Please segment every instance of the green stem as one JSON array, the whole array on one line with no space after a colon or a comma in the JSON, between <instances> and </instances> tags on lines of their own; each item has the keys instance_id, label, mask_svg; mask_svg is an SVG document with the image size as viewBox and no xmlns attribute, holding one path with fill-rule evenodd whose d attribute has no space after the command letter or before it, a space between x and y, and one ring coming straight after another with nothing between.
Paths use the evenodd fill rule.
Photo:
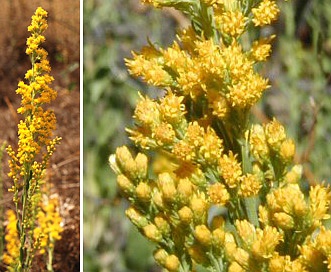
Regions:
<instances>
[{"instance_id":1,"label":"green stem","mask_svg":"<svg viewBox=\"0 0 331 272\"><path fill-rule=\"evenodd\" d=\"M53 256L53 247L50 247L49 245L48 250L48 256L47 267L47 271L52 272L54 271L52 266Z\"/></svg>"},{"instance_id":2,"label":"green stem","mask_svg":"<svg viewBox=\"0 0 331 272\"><path fill-rule=\"evenodd\" d=\"M249 198L245 198L244 201L246 212L247 217L250 223L252 223L255 227L259 227L258 211L257 207L258 203L258 198L256 197L247 197Z\"/></svg>"}]
</instances>

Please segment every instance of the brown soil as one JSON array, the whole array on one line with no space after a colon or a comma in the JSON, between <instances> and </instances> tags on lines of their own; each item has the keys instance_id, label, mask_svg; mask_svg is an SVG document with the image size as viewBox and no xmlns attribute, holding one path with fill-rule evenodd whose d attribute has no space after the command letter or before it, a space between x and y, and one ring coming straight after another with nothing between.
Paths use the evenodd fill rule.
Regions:
<instances>
[{"instance_id":1,"label":"brown soil","mask_svg":"<svg viewBox=\"0 0 331 272\"><path fill-rule=\"evenodd\" d=\"M57 242L54 255L54 271L80 271L80 163L80 121L79 64L79 1L55 0L51 1L9 0L3 2L0 11L0 29L4 30L0 36L0 145L5 142L14 146L17 141L17 124L21 116L15 112L20 103L20 96L15 93L18 81L23 79L25 73L30 65L28 57L25 53L25 41L28 36L27 27L30 23L31 17L38 6L42 6L49 14L48 24L49 28L46 32L46 39L45 48L48 52L52 70L51 74L55 79L52 87L58 91L58 97L50 106L55 112L57 119L57 129L55 134L63 138L61 144L53 155L47 175L47 180L51 185L51 194L59 194L60 204L60 212L63 219L64 229L61 240ZM3 176L4 199L0 201L5 210L13 207L11 194L6 191L11 185L11 180L7 178L8 168L7 162L8 158L5 153L3 161ZM46 271L41 258L36 257L35 267L33 271Z\"/></svg>"}]
</instances>

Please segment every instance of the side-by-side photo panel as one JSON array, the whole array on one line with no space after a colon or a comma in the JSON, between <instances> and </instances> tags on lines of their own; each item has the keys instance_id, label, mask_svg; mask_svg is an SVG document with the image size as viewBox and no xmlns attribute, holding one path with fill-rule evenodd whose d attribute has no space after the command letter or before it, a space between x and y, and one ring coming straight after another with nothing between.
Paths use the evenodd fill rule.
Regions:
<instances>
[{"instance_id":1,"label":"side-by-side photo panel","mask_svg":"<svg viewBox=\"0 0 331 272\"><path fill-rule=\"evenodd\" d=\"M0 19L0 117L0 271L50 271L73 272L80 271L80 98L80 0L66 1L5 0L1 2Z\"/></svg>"}]
</instances>

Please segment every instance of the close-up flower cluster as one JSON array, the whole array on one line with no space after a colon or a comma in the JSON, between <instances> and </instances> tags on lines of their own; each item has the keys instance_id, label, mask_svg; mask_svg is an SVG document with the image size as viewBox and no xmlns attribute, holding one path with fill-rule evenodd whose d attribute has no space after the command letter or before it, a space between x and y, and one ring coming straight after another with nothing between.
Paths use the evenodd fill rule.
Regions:
<instances>
[{"instance_id":1,"label":"close-up flower cluster","mask_svg":"<svg viewBox=\"0 0 331 272\"><path fill-rule=\"evenodd\" d=\"M109 160L111 167L117 175L117 183L122 196L129 201L130 205L125 214L145 237L155 243L154 257L157 263L169 271L198 271L203 267L209 271L331 271L331 231L325 223L330 217L329 209L331 197L330 188L322 183L310 187L307 194L302 185L302 166L294 160L296 149L294 140L288 136L284 127L276 118L262 124L251 123L251 110L270 86L270 82L260 74L259 67L271 55L271 43L277 36L260 30L275 21L280 13L276 1L268 0L230 1L212 0L149 0L144 2L157 8L172 7L184 13L193 23L188 28L180 30L175 41L166 49L150 43L139 52L133 52L133 59L125 59L130 74L162 90L155 100L141 93L133 115L135 126L127 129L131 139L140 151L134 156L126 146L119 147Z\"/></svg>"},{"instance_id":2,"label":"close-up flower cluster","mask_svg":"<svg viewBox=\"0 0 331 272\"><path fill-rule=\"evenodd\" d=\"M21 107L16 111L23 116L18 125L18 147L16 152L10 144L6 150L10 158L9 163L10 171L8 175L14 183L9 190L13 194L12 198L15 206L15 214L12 210L8 210L8 220L6 240L7 253L5 253L4 261L10 271L30 271L34 257L40 248L53 249L55 240L59 240L61 218L54 210L54 204L45 206L43 213L41 204L43 193L41 189L45 183L45 171L48 167L50 158L60 142L60 137L53 137L53 132L56 127L56 118L53 111L45 108L44 104L48 104L56 98L57 92L50 87L53 77L49 74L51 70L47 56L47 51L40 46L45 40L43 33L47 28L47 12L39 6L35 12L28 30L32 35L26 41L27 46L26 53L29 57L32 65L25 75L26 83L20 80L16 93L21 95ZM49 222L49 216L53 216L53 221ZM51 240L44 243L44 239ZM50 267L49 271L53 271Z\"/></svg>"}]
</instances>

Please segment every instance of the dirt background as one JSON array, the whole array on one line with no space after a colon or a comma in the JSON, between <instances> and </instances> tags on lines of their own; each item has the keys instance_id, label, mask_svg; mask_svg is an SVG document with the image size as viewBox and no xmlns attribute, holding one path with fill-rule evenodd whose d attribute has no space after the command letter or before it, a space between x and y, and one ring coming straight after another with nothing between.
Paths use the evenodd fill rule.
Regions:
<instances>
[{"instance_id":1,"label":"dirt background","mask_svg":"<svg viewBox=\"0 0 331 272\"><path fill-rule=\"evenodd\" d=\"M58 124L56 134L64 139L52 158L47 177L48 181L51 185L51 194L58 194L61 203L60 212L63 219L64 229L61 240L56 243L53 266L55 271L80 271L80 208L79 203L80 189L79 185L80 177L79 161L80 157L80 120L79 107L80 103L79 84L79 53L80 5L79 0L53 0L44 1L22 0L2 0L0 13L0 145L5 142L14 146L17 141L17 124L21 116L15 112L20 104L20 97L15 92L19 80L23 80L25 72L30 68L30 63L25 51L26 47L25 43L28 36L27 28L31 21L31 17L38 5L48 11L48 28L45 33L46 39L44 46L48 52L52 70L51 74L55 79L52 86L58 93L58 97L50 106L55 112ZM0 204L5 210L12 207L11 195L6 191L11 185L11 180L7 179L8 167L7 162L8 158L5 153L2 164L4 169L2 174L4 197ZM42 260L37 257L33 271L45 271Z\"/></svg>"}]
</instances>

